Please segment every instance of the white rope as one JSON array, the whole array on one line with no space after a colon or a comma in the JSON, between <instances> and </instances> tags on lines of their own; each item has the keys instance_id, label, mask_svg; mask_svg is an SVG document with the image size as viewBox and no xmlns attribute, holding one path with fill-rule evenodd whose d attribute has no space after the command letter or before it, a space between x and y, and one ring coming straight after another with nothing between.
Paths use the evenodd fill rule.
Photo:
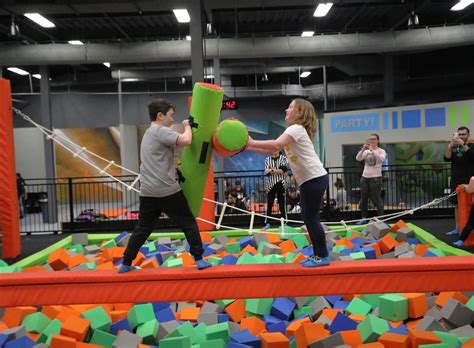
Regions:
<instances>
[{"instance_id":1,"label":"white rope","mask_svg":"<svg viewBox=\"0 0 474 348\"><path fill-rule=\"evenodd\" d=\"M126 187L128 191L132 190L139 193L139 190L134 187L140 179L139 173L133 171L90 151L86 147L82 147L60 134L54 132L32 120L31 118L16 108L13 108L14 113L21 117L26 121L32 124L44 134L45 134L48 140L52 140L72 154L74 158L79 158L102 174L122 185ZM206 220L199 217L197 219L215 226L218 231L222 227L231 230L243 230L235 227L222 225L224 214L227 207L240 212L251 215L249 228L247 230L250 235L254 232L253 228L255 216L280 222L281 230L281 235L292 235L301 233L291 233L285 232L285 223L293 223L304 224L304 221L279 218L270 216L228 205L227 202L222 203L206 198L202 200L222 206L221 212L217 223ZM439 204L458 193L455 191L446 196L434 199L430 202L414 208L403 211L378 216L371 218L374 220L366 224L359 225L359 227L369 226L381 222L397 219L407 215L413 215L415 211L428 208L430 206ZM136 177L133 182L129 185L106 171L112 167L117 167L127 172ZM328 230L326 233L342 232L350 229L348 225L364 219L355 219L346 221L342 220L338 222L323 222L327 225L342 225L344 228ZM84 154L89 155L107 163L105 167L101 168L89 159L84 157ZM257 233L276 234L280 234L279 232L261 231L254 231Z\"/></svg>"}]
</instances>

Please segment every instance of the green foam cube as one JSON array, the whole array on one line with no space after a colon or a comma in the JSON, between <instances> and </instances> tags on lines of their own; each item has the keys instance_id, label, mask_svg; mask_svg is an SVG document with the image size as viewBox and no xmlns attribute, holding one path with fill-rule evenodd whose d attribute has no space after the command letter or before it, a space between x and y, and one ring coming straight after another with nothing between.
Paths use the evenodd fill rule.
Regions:
<instances>
[{"instance_id":1,"label":"green foam cube","mask_svg":"<svg viewBox=\"0 0 474 348\"><path fill-rule=\"evenodd\" d=\"M177 267L182 267L183 265L183 260L180 258L169 257L162 265L164 267L170 267L168 268Z\"/></svg>"},{"instance_id":2,"label":"green foam cube","mask_svg":"<svg viewBox=\"0 0 474 348\"><path fill-rule=\"evenodd\" d=\"M62 324L59 320L55 319L49 323L49 324L42 332L37 341L39 343L44 343L48 345L50 344L53 335L56 334L60 334L61 330Z\"/></svg>"},{"instance_id":3,"label":"green foam cube","mask_svg":"<svg viewBox=\"0 0 474 348\"><path fill-rule=\"evenodd\" d=\"M264 256L264 260L266 264L280 264L284 263L284 257L280 255L276 254L272 254Z\"/></svg>"},{"instance_id":4,"label":"green foam cube","mask_svg":"<svg viewBox=\"0 0 474 348\"><path fill-rule=\"evenodd\" d=\"M303 248L309 245L309 243L307 239L305 234L301 234L297 235L292 235L292 237L290 237L293 241L296 247L299 248Z\"/></svg>"},{"instance_id":5,"label":"green foam cube","mask_svg":"<svg viewBox=\"0 0 474 348\"><path fill-rule=\"evenodd\" d=\"M384 295L382 294L363 294L365 295L361 295L361 299L366 302L370 304L373 307L371 308L375 308L379 306L380 296Z\"/></svg>"},{"instance_id":6,"label":"green foam cube","mask_svg":"<svg viewBox=\"0 0 474 348\"><path fill-rule=\"evenodd\" d=\"M351 301L346 309L346 310L349 314L364 315L364 316L368 314L372 310L372 306L368 303L360 299L361 298L354 297Z\"/></svg>"},{"instance_id":7,"label":"green foam cube","mask_svg":"<svg viewBox=\"0 0 474 348\"><path fill-rule=\"evenodd\" d=\"M388 322L373 315L369 314L364 320L357 325L357 329L360 333L363 344L364 343L376 342L381 335L389 330L389 326Z\"/></svg>"},{"instance_id":8,"label":"green foam cube","mask_svg":"<svg viewBox=\"0 0 474 348\"><path fill-rule=\"evenodd\" d=\"M228 322L224 322L222 323L212 325L208 325L206 328L206 336L207 340L222 340L226 343L229 343L230 329Z\"/></svg>"},{"instance_id":9,"label":"green foam cube","mask_svg":"<svg viewBox=\"0 0 474 348\"><path fill-rule=\"evenodd\" d=\"M90 343L96 344L104 347L111 348L113 347L113 343L117 338L118 337L114 335L104 331L97 329L98 330L94 330Z\"/></svg>"},{"instance_id":10,"label":"green foam cube","mask_svg":"<svg viewBox=\"0 0 474 348\"><path fill-rule=\"evenodd\" d=\"M116 247L117 245L115 239L111 239L106 242L102 244L103 251L104 250L110 248Z\"/></svg>"},{"instance_id":11,"label":"green foam cube","mask_svg":"<svg viewBox=\"0 0 474 348\"><path fill-rule=\"evenodd\" d=\"M389 294L380 296L379 309L379 316L382 318L393 321L399 321L404 320L408 318L408 299L402 296L395 294Z\"/></svg>"},{"instance_id":12,"label":"green foam cube","mask_svg":"<svg viewBox=\"0 0 474 348\"><path fill-rule=\"evenodd\" d=\"M365 253L363 252L353 252L355 253L350 253L350 257L354 260L362 260L366 259Z\"/></svg>"},{"instance_id":13,"label":"green foam cube","mask_svg":"<svg viewBox=\"0 0 474 348\"><path fill-rule=\"evenodd\" d=\"M241 247L239 243L237 242L233 242L235 243L230 243L226 244L226 251L232 254L237 254L241 251Z\"/></svg>"},{"instance_id":14,"label":"green foam cube","mask_svg":"<svg viewBox=\"0 0 474 348\"><path fill-rule=\"evenodd\" d=\"M85 249L84 248L81 244L77 244L72 246L68 249L74 251L78 254L83 254Z\"/></svg>"},{"instance_id":15,"label":"green foam cube","mask_svg":"<svg viewBox=\"0 0 474 348\"><path fill-rule=\"evenodd\" d=\"M143 343L151 345L155 345L157 343L156 341L156 337L158 332L159 326L159 322L155 319L153 319L142 324L137 327L136 334L142 337L143 339Z\"/></svg>"},{"instance_id":16,"label":"green foam cube","mask_svg":"<svg viewBox=\"0 0 474 348\"><path fill-rule=\"evenodd\" d=\"M454 334L435 330L435 331L432 332L435 333L441 341L441 343L447 344L451 347L454 347L462 345L461 344L459 341L458 336Z\"/></svg>"},{"instance_id":17,"label":"green foam cube","mask_svg":"<svg viewBox=\"0 0 474 348\"><path fill-rule=\"evenodd\" d=\"M110 318L101 305L96 307L82 313L81 317L90 321L90 325L91 329L95 330L97 329L102 331L107 332L112 322Z\"/></svg>"},{"instance_id":18,"label":"green foam cube","mask_svg":"<svg viewBox=\"0 0 474 348\"><path fill-rule=\"evenodd\" d=\"M43 313L39 312L35 312L24 317L22 321L22 324L28 332L41 333L44 331L51 322L51 319L44 315Z\"/></svg>"},{"instance_id":19,"label":"green foam cube","mask_svg":"<svg viewBox=\"0 0 474 348\"><path fill-rule=\"evenodd\" d=\"M152 320L155 319L155 315L153 309L152 303L146 303L144 304L135 304L129 312L127 317L130 325L133 329L140 325Z\"/></svg>"},{"instance_id":20,"label":"green foam cube","mask_svg":"<svg viewBox=\"0 0 474 348\"><path fill-rule=\"evenodd\" d=\"M159 341L159 347L162 348L191 348L191 342L189 337L186 337L183 336L179 337L172 337L163 339Z\"/></svg>"},{"instance_id":21,"label":"green foam cube","mask_svg":"<svg viewBox=\"0 0 474 348\"><path fill-rule=\"evenodd\" d=\"M219 257L213 256L209 256L207 260L209 262L214 266L217 266L221 265L222 261L223 260Z\"/></svg>"},{"instance_id":22,"label":"green foam cube","mask_svg":"<svg viewBox=\"0 0 474 348\"><path fill-rule=\"evenodd\" d=\"M273 298L258 298L256 299L249 299L245 300L245 307L246 311L251 313L254 314L265 315L269 315L273 304Z\"/></svg>"},{"instance_id":23,"label":"green foam cube","mask_svg":"<svg viewBox=\"0 0 474 348\"><path fill-rule=\"evenodd\" d=\"M195 345L199 348L226 348L226 343L221 339L216 339L214 340L210 340L204 341L197 345Z\"/></svg>"},{"instance_id":24,"label":"green foam cube","mask_svg":"<svg viewBox=\"0 0 474 348\"><path fill-rule=\"evenodd\" d=\"M234 299L225 299L223 300L216 300L214 301L219 307L223 309L228 305L234 302L236 300Z\"/></svg>"}]
</instances>

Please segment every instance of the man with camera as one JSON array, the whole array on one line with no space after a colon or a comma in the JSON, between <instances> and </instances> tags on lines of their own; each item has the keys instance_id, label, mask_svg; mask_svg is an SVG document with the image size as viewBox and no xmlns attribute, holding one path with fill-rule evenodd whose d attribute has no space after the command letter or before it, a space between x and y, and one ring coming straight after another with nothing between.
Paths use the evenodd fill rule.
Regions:
<instances>
[{"instance_id":1,"label":"man with camera","mask_svg":"<svg viewBox=\"0 0 474 348\"><path fill-rule=\"evenodd\" d=\"M444 160L447 162L451 162L451 176L450 185L451 191L454 191L459 184L468 184L470 179L474 174L474 149L473 144L468 143L470 132L468 128L464 126L460 126L457 130L450 142L449 142L444 155ZM455 221L457 221L457 216L458 212L457 205L457 196L453 196L451 199L451 203L455 205ZM459 229L457 225L454 230L447 233L447 235L454 235L459 234Z\"/></svg>"}]
</instances>

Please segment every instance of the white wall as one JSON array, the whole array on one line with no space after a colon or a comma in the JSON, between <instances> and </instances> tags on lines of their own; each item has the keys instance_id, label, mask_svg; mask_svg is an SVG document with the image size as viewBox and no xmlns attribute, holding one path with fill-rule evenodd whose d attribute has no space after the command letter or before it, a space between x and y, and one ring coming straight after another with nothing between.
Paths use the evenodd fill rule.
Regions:
<instances>
[{"instance_id":1,"label":"white wall","mask_svg":"<svg viewBox=\"0 0 474 348\"><path fill-rule=\"evenodd\" d=\"M382 143L418 142L425 141L449 141L456 130L459 126L467 126L474 135L474 99L461 101L387 108L351 111L325 114L324 128L326 144L326 165L330 167L343 166L342 146L350 144L362 144L372 132L379 134ZM419 126L415 125L417 112L420 116ZM392 116L396 112L395 123Z\"/></svg>"},{"instance_id":2,"label":"white wall","mask_svg":"<svg viewBox=\"0 0 474 348\"><path fill-rule=\"evenodd\" d=\"M14 143L15 149L16 171L22 174L23 178L27 179L30 178L45 178L46 176L44 145L44 135L36 128L14 128Z\"/></svg>"}]
</instances>

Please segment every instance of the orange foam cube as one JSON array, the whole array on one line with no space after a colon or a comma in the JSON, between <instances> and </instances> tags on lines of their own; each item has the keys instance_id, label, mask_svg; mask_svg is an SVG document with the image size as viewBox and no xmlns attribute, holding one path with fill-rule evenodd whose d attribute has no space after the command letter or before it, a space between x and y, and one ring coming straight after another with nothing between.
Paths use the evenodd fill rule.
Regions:
<instances>
[{"instance_id":1,"label":"orange foam cube","mask_svg":"<svg viewBox=\"0 0 474 348\"><path fill-rule=\"evenodd\" d=\"M246 329L250 332L256 336L260 334L266 328L265 323L265 322L255 316L250 316L252 317L242 318L240 324L240 330Z\"/></svg>"},{"instance_id":2,"label":"orange foam cube","mask_svg":"<svg viewBox=\"0 0 474 348\"><path fill-rule=\"evenodd\" d=\"M361 344L356 347L358 348L385 348L383 344L378 342L374 342L372 343Z\"/></svg>"},{"instance_id":3,"label":"orange foam cube","mask_svg":"<svg viewBox=\"0 0 474 348\"><path fill-rule=\"evenodd\" d=\"M429 309L427 303L426 294L422 293L406 293L401 296L403 296L408 299L408 314L409 318L419 318L423 316L428 310Z\"/></svg>"},{"instance_id":4,"label":"orange foam cube","mask_svg":"<svg viewBox=\"0 0 474 348\"><path fill-rule=\"evenodd\" d=\"M424 256L425 255L427 251L427 247L425 245L421 244L417 244L413 250L414 251L416 255L420 256Z\"/></svg>"},{"instance_id":5,"label":"orange foam cube","mask_svg":"<svg viewBox=\"0 0 474 348\"><path fill-rule=\"evenodd\" d=\"M378 241L378 243L382 252L383 253L387 253L395 249L395 248L398 244L398 240L397 242L390 234L387 234Z\"/></svg>"},{"instance_id":6,"label":"orange foam cube","mask_svg":"<svg viewBox=\"0 0 474 348\"><path fill-rule=\"evenodd\" d=\"M228 314L230 319L234 322L239 323L246 315L245 303L241 299L237 299L226 307L224 311Z\"/></svg>"},{"instance_id":7,"label":"orange foam cube","mask_svg":"<svg viewBox=\"0 0 474 348\"><path fill-rule=\"evenodd\" d=\"M463 304L467 304L465 303L470 299L461 292L457 291L455 292L440 292L435 301L435 304L441 307L443 307L450 297L458 301Z\"/></svg>"},{"instance_id":8,"label":"orange foam cube","mask_svg":"<svg viewBox=\"0 0 474 348\"><path fill-rule=\"evenodd\" d=\"M80 317L69 317L63 324L61 328L61 335L67 336L73 338L78 341L84 341L89 329L90 325L89 320L84 319Z\"/></svg>"},{"instance_id":9,"label":"orange foam cube","mask_svg":"<svg viewBox=\"0 0 474 348\"><path fill-rule=\"evenodd\" d=\"M30 306L22 306L18 307L8 307L5 311L2 319L4 324L11 328L21 325L21 323L24 317L28 315L36 312L38 310L34 307Z\"/></svg>"},{"instance_id":10,"label":"orange foam cube","mask_svg":"<svg viewBox=\"0 0 474 348\"><path fill-rule=\"evenodd\" d=\"M296 343L296 348L306 348L313 342L328 336L330 334L328 330L325 329L323 323L304 323L298 327L294 335Z\"/></svg>"},{"instance_id":11,"label":"orange foam cube","mask_svg":"<svg viewBox=\"0 0 474 348\"><path fill-rule=\"evenodd\" d=\"M184 307L181 309L180 316L180 320L186 321L197 322L199 314L201 309L198 307Z\"/></svg>"},{"instance_id":12,"label":"orange foam cube","mask_svg":"<svg viewBox=\"0 0 474 348\"><path fill-rule=\"evenodd\" d=\"M395 232L401 228L405 227L407 226L405 222L403 220L399 220L398 222L393 225L392 226L390 229L391 232Z\"/></svg>"},{"instance_id":13,"label":"orange foam cube","mask_svg":"<svg viewBox=\"0 0 474 348\"><path fill-rule=\"evenodd\" d=\"M260 334L261 344L261 348L289 348L290 344L289 339L280 332L272 332L270 333L264 333Z\"/></svg>"},{"instance_id":14,"label":"orange foam cube","mask_svg":"<svg viewBox=\"0 0 474 348\"><path fill-rule=\"evenodd\" d=\"M183 266L195 266L196 264L196 263L193 257L187 252L183 252L182 254L177 257L177 258L181 258L183 261Z\"/></svg>"},{"instance_id":15,"label":"orange foam cube","mask_svg":"<svg viewBox=\"0 0 474 348\"><path fill-rule=\"evenodd\" d=\"M409 348L409 337L406 335L398 334L396 333L386 332L380 336L378 341L383 344L386 348Z\"/></svg>"},{"instance_id":16,"label":"orange foam cube","mask_svg":"<svg viewBox=\"0 0 474 348\"><path fill-rule=\"evenodd\" d=\"M82 254L78 254L69 258L68 264L68 268L72 268L84 263L88 262L87 258Z\"/></svg>"},{"instance_id":17,"label":"orange foam cube","mask_svg":"<svg viewBox=\"0 0 474 348\"><path fill-rule=\"evenodd\" d=\"M285 335L288 337L294 336L295 332L302 324L306 323L310 323L310 319L308 317L304 317L304 318L297 320L295 320L288 325L285 332Z\"/></svg>"},{"instance_id":18,"label":"orange foam cube","mask_svg":"<svg viewBox=\"0 0 474 348\"><path fill-rule=\"evenodd\" d=\"M61 335L55 334L54 334L51 339L50 348L76 348L76 340L73 338Z\"/></svg>"},{"instance_id":19,"label":"orange foam cube","mask_svg":"<svg viewBox=\"0 0 474 348\"><path fill-rule=\"evenodd\" d=\"M414 330L409 330L409 337L410 347L415 348L416 348L420 345L425 344L432 344L441 343L441 341L438 336L434 333L430 331L419 330L413 329Z\"/></svg>"},{"instance_id":20,"label":"orange foam cube","mask_svg":"<svg viewBox=\"0 0 474 348\"><path fill-rule=\"evenodd\" d=\"M359 331L357 330L348 330L346 331L341 331L339 332L343 340L343 341L346 345L355 346L362 344L362 339Z\"/></svg>"},{"instance_id":21,"label":"orange foam cube","mask_svg":"<svg viewBox=\"0 0 474 348\"><path fill-rule=\"evenodd\" d=\"M156 258L154 257L152 257L142 262L141 267L142 269L153 268L158 268L159 266L159 264Z\"/></svg>"},{"instance_id":22,"label":"orange foam cube","mask_svg":"<svg viewBox=\"0 0 474 348\"><path fill-rule=\"evenodd\" d=\"M211 243L213 238L211 233L206 231L202 231L204 232L200 232L202 242L205 243Z\"/></svg>"},{"instance_id":23,"label":"orange foam cube","mask_svg":"<svg viewBox=\"0 0 474 348\"><path fill-rule=\"evenodd\" d=\"M58 271L67 268L68 266L70 256L66 250L62 248L59 248L50 254L48 258L48 264L56 271Z\"/></svg>"},{"instance_id":24,"label":"orange foam cube","mask_svg":"<svg viewBox=\"0 0 474 348\"><path fill-rule=\"evenodd\" d=\"M291 239L287 239L289 240L284 241L279 244L279 246L281 249L282 256L288 252L291 252L295 250L296 248L295 244L294 243Z\"/></svg>"},{"instance_id":25,"label":"orange foam cube","mask_svg":"<svg viewBox=\"0 0 474 348\"><path fill-rule=\"evenodd\" d=\"M326 316L326 317L332 321L336 317L338 313L343 313L343 310L341 309L326 308L324 309L323 309L321 314Z\"/></svg>"},{"instance_id":26,"label":"orange foam cube","mask_svg":"<svg viewBox=\"0 0 474 348\"><path fill-rule=\"evenodd\" d=\"M61 310L57 315L55 318L63 323L69 319L71 317L80 317L80 313L77 311L67 306L61 306Z\"/></svg>"}]
</instances>

